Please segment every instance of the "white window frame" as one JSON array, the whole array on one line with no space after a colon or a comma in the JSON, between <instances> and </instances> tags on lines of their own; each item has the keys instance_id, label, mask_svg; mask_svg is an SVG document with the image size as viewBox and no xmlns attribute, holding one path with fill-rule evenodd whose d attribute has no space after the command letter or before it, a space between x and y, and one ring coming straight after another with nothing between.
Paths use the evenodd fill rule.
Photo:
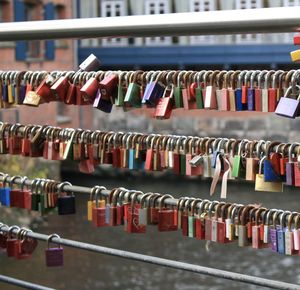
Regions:
<instances>
[{"instance_id":1,"label":"white window frame","mask_svg":"<svg viewBox=\"0 0 300 290\"><path fill-rule=\"evenodd\" d=\"M97 0L90 0L88 1L80 1L80 17L83 18L87 18L98 17ZM84 39L80 40L80 45L83 47L97 47L99 44L99 40L95 38L91 39Z\"/></svg>"},{"instance_id":2,"label":"white window frame","mask_svg":"<svg viewBox=\"0 0 300 290\"><path fill-rule=\"evenodd\" d=\"M280 38L279 36L281 35L277 34L278 38L278 40L284 43L294 44L293 43L293 41L294 33L285 33L282 39L282 33ZM300 0L283 0L282 5L282 6L287 7L289 7L300 6Z\"/></svg>"},{"instance_id":3,"label":"white window frame","mask_svg":"<svg viewBox=\"0 0 300 290\"><path fill-rule=\"evenodd\" d=\"M263 0L254 0L255 1L255 5L252 0L235 0L236 9L252 9L263 8ZM261 43L263 38L262 39L262 34L238 34L240 35L236 35L236 42L239 43L247 43L251 44L252 43Z\"/></svg>"},{"instance_id":4,"label":"white window frame","mask_svg":"<svg viewBox=\"0 0 300 290\"><path fill-rule=\"evenodd\" d=\"M189 12L194 12L215 11L217 8L216 1L214 0L189 0ZM195 36L191 36L189 37L191 46L192 45L204 45L215 44L218 37L213 35L199 35ZM198 6L198 9L196 9L196 6Z\"/></svg>"},{"instance_id":5,"label":"white window frame","mask_svg":"<svg viewBox=\"0 0 300 290\"><path fill-rule=\"evenodd\" d=\"M144 6L145 10L144 11L146 15L155 14L163 14L170 13L170 4L169 0L145 0ZM172 44L172 37L166 36L162 36L160 37L149 37L145 38L145 44L148 46L167 46ZM163 13L159 13L161 12L161 4L163 4ZM143 0L138 0L141 1Z\"/></svg>"},{"instance_id":6,"label":"white window frame","mask_svg":"<svg viewBox=\"0 0 300 290\"><path fill-rule=\"evenodd\" d=\"M125 0L105 0L101 1L101 17L111 17L126 16L127 12L127 6ZM109 46L107 47L113 46L117 46L117 47L121 46L125 46L129 43L127 38L103 38L101 42L103 46ZM117 16L117 13L117 6L119 6L119 12ZM110 16L107 15L108 11L110 11ZM107 7L111 8L108 10Z\"/></svg>"}]
</instances>

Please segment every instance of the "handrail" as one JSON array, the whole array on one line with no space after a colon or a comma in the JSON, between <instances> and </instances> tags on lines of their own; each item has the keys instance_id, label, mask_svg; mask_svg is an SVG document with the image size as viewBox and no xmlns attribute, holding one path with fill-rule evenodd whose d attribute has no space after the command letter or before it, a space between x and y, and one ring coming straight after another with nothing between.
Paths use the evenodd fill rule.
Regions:
<instances>
[{"instance_id":1,"label":"handrail","mask_svg":"<svg viewBox=\"0 0 300 290\"><path fill-rule=\"evenodd\" d=\"M235 34L246 33L264 33L287 32L295 32L300 26L300 7L278 7L272 8L215 11L150 15L125 16L119 17L91 18L56 20L0 23L0 41L34 40L39 39L82 38L107 37L139 37L143 36L180 35Z\"/></svg>"}]
</instances>

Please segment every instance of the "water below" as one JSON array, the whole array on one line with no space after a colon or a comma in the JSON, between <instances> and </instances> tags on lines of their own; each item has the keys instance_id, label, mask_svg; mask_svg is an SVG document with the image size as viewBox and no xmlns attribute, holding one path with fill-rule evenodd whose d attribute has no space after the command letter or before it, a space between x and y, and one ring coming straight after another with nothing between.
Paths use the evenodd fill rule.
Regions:
<instances>
[{"instance_id":1,"label":"water below","mask_svg":"<svg viewBox=\"0 0 300 290\"><path fill-rule=\"evenodd\" d=\"M300 284L300 256L285 256L274 253L269 249L255 250L250 247L242 248L238 247L236 243L225 245L212 243L208 248L205 241L200 241L182 236L180 232L159 233L154 226L148 226L146 234L126 234L121 227L94 228L86 219L86 205L88 195L76 195L77 211L76 215L63 216L51 215L32 224L32 229L45 234L58 233L63 237L108 247L136 252L230 271L293 283ZM46 268L44 257L45 243L39 241L39 246L31 259L18 261L0 254L0 273L58 289L82 290L87 289L119 289L144 290L170 289L179 290L210 289L214 290L261 289L265 288L217 278L157 266L65 247L64 252L65 266L60 268ZM74 184L92 186L98 184L104 185L108 188L123 186L127 188L173 194L175 197L182 196L191 196L203 198L209 198L208 194L210 183L197 180L189 180L181 178L169 178L155 179L149 175L139 178L133 176L108 178L84 176L71 174L63 176L62 180L68 180ZM292 190L286 187L283 193L271 193L257 192L253 190L254 185L230 182L228 193L228 201L243 203L262 203L265 207L279 208L300 211L299 190ZM0 283L0 289L11 290L20 288ZM210 198L219 200L218 194Z\"/></svg>"}]
</instances>

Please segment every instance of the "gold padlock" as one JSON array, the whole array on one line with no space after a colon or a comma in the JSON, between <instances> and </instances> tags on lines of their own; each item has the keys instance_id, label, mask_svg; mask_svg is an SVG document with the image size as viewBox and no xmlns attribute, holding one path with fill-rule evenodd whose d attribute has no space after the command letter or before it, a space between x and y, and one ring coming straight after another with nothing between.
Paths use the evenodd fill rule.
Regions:
<instances>
[{"instance_id":1,"label":"gold padlock","mask_svg":"<svg viewBox=\"0 0 300 290\"><path fill-rule=\"evenodd\" d=\"M263 162L266 158L266 156L262 158L259 164L259 172L260 173L256 174L255 185L255 190L257 191L276 192L283 192L283 183L281 182L266 182L264 179L264 174L262 174L262 166Z\"/></svg>"}]
</instances>

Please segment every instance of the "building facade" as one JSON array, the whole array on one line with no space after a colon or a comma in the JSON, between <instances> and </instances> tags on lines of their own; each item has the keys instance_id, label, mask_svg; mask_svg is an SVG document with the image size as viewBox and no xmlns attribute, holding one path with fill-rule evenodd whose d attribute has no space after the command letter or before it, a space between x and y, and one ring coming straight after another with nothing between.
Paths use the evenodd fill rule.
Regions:
<instances>
[{"instance_id":1,"label":"building facade","mask_svg":"<svg viewBox=\"0 0 300 290\"><path fill-rule=\"evenodd\" d=\"M77 57L73 40L43 40L8 42L0 42L0 70L16 70L20 71L25 70L43 70L47 71L62 70L72 70L76 69ZM21 106L15 109L0 110L1 119L10 122L19 122L27 124L49 124L64 127L83 127L90 128L92 120L91 113L91 108L79 108L76 106L67 106L61 103L49 103L51 104L41 105L39 109L29 107ZM40 0L0 0L0 22L47 20L58 19L73 18L73 0L56 0L52 1ZM80 118L81 114L87 116L86 118Z\"/></svg>"},{"instance_id":2,"label":"building facade","mask_svg":"<svg viewBox=\"0 0 300 290\"><path fill-rule=\"evenodd\" d=\"M125 67L145 68L149 67L191 69L203 68L209 66L225 69L254 65L264 68L291 67L289 52L294 49L292 45L293 34L254 34L215 36L214 35L202 36L172 37L159 37L126 39L122 38L108 39L91 39L80 41L78 52L79 61L83 59L92 51L103 58L103 65L108 68ZM126 0L99 0L81 1L77 0L78 17L106 17L147 14L160 14L180 12L193 12L238 9L251 9L273 7L295 6L300 5L299 0L190 0L185 1L175 0L146 0L142 1Z\"/></svg>"}]
</instances>

